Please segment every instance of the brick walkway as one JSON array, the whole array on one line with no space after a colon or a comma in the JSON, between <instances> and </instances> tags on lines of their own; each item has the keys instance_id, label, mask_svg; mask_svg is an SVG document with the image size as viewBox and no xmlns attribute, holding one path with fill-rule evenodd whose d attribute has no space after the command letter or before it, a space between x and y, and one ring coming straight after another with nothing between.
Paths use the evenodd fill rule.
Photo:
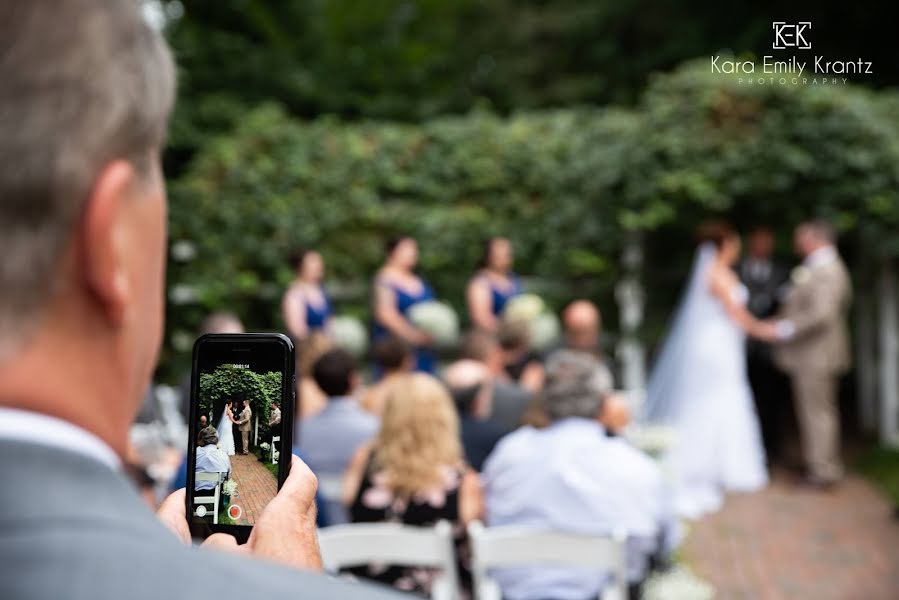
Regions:
<instances>
[{"instance_id":1,"label":"brick walkway","mask_svg":"<svg viewBox=\"0 0 899 600\"><path fill-rule=\"evenodd\" d=\"M697 575L715 585L718 599L896 600L899 596L899 522L893 516L893 507L867 482L856 476L849 476L844 484L830 493L818 493L797 488L785 474L776 474L772 486L756 494L730 497L723 510L691 525L683 557Z\"/></svg>"},{"instance_id":2,"label":"brick walkway","mask_svg":"<svg viewBox=\"0 0 899 600\"><path fill-rule=\"evenodd\" d=\"M264 507L275 495L277 491L277 482L275 476L252 454L244 455L236 454L231 457L232 471L232 477L237 481L238 497L232 499L231 505L238 504L243 510L243 515L237 523L241 525L253 525Z\"/></svg>"}]
</instances>

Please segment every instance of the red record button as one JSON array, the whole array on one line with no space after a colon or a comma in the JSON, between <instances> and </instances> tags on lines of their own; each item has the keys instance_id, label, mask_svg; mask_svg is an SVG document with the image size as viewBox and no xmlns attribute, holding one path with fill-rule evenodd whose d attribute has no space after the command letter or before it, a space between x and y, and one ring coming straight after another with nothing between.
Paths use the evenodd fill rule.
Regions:
<instances>
[{"instance_id":1,"label":"red record button","mask_svg":"<svg viewBox=\"0 0 899 600\"><path fill-rule=\"evenodd\" d=\"M233 504L228 508L228 516L233 520L237 520L241 518L242 514L242 509L239 505Z\"/></svg>"}]
</instances>

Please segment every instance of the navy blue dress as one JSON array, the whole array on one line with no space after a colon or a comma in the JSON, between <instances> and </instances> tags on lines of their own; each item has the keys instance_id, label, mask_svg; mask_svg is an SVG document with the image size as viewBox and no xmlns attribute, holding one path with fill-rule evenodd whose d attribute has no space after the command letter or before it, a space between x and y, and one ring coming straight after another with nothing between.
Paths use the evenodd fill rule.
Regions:
<instances>
[{"instance_id":1,"label":"navy blue dress","mask_svg":"<svg viewBox=\"0 0 899 600\"><path fill-rule=\"evenodd\" d=\"M522 293L522 288L517 274L510 277L512 285L508 288L500 288L495 286L492 281L488 278L486 280L491 293L492 309L493 316L500 317L506 305L510 299Z\"/></svg>"},{"instance_id":2,"label":"navy blue dress","mask_svg":"<svg viewBox=\"0 0 899 600\"><path fill-rule=\"evenodd\" d=\"M330 300L322 288L322 295L324 302L321 306L314 305L307 300L304 300L306 308L306 322L309 333L321 331L324 329L332 313L332 309Z\"/></svg>"},{"instance_id":3,"label":"navy blue dress","mask_svg":"<svg viewBox=\"0 0 899 600\"><path fill-rule=\"evenodd\" d=\"M408 320L408 313L411 307L419 303L436 299L434 291L426 281L421 280L422 286L421 292L413 295L393 283L383 280L377 280L375 286L385 286L394 293L397 304L396 309ZM434 351L429 348L415 347L416 370L432 374L435 373L436 356ZM390 331L375 319L373 329L373 342L390 336ZM380 373L376 368L376 375L380 377Z\"/></svg>"}]
</instances>

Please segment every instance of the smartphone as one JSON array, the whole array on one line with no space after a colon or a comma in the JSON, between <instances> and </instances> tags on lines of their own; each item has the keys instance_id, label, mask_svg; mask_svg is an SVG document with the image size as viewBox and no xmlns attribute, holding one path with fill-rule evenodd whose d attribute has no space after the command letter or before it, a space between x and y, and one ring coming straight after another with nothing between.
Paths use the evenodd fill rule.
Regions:
<instances>
[{"instance_id":1,"label":"smartphone","mask_svg":"<svg viewBox=\"0 0 899 600\"><path fill-rule=\"evenodd\" d=\"M246 541L254 524L267 504L274 498L289 473L296 395L294 345L284 334L207 334L197 340L193 349L187 471L186 510L192 536L200 540L219 532L234 535L240 544Z\"/></svg>"}]
</instances>

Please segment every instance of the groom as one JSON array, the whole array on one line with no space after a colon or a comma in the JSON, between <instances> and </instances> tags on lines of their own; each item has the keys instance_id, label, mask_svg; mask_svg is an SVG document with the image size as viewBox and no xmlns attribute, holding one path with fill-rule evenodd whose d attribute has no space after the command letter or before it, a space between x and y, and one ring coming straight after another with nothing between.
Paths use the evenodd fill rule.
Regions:
<instances>
[{"instance_id":1,"label":"groom","mask_svg":"<svg viewBox=\"0 0 899 600\"><path fill-rule=\"evenodd\" d=\"M835 235L831 225L822 221L808 221L796 228L794 239L796 250L803 258L803 264L792 273L792 287L785 299L775 325L776 334L774 360L791 378L804 458L807 468L806 484L819 489L830 487L841 479L843 472L840 456L837 395L839 379L850 368L849 337L846 321L851 298L851 284L849 274L834 245Z\"/></svg>"},{"instance_id":2,"label":"groom","mask_svg":"<svg viewBox=\"0 0 899 600\"><path fill-rule=\"evenodd\" d=\"M252 415L248 400L244 399L243 402L243 408L236 423L241 434L242 446L242 454L247 455L249 448L249 435L251 426L250 423Z\"/></svg>"}]
</instances>

